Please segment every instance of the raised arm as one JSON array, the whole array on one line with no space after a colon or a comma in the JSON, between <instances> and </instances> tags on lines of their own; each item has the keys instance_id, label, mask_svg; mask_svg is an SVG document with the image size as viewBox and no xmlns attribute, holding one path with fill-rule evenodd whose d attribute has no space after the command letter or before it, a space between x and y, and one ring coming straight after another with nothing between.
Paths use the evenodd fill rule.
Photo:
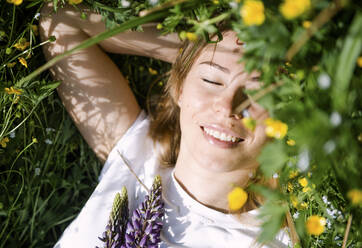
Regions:
<instances>
[{"instance_id":1,"label":"raised arm","mask_svg":"<svg viewBox=\"0 0 362 248\"><path fill-rule=\"evenodd\" d=\"M105 161L110 151L135 120L140 112L140 108L137 103L128 83L116 66L104 52L121 53L148 56L172 63L176 57L179 44L178 35L160 36L154 25L148 25L144 27L145 32L125 32L102 42L98 45L79 51L64 59L51 68L52 75L63 82L58 88L58 92L66 108L85 139L101 161ZM100 15L87 11L88 19L84 20L80 18L80 13L70 6L58 10L57 14L52 14L52 6L50 4L43 7L40 23L40 30L42 41L53 35L57 40L44 47L44 52L47 60L72 48L88 38L106 30Z\"/></svg>"}]
</instances>

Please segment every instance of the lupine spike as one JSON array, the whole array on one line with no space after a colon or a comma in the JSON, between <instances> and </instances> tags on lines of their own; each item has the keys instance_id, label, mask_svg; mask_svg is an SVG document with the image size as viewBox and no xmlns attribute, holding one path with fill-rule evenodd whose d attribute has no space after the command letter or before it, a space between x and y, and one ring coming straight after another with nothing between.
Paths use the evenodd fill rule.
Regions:
<instances>
[{"instance_id":1,"label":"lupine spike","mask_svg":"<svg viewBox=\"0 0 362 248\"><path fill-rule=\"evenodd\" d=\"M100 240L104 242L104 248L117 248L124 244L125 232L129 213L128 206L128 196L126 188L122 187L121 194L117 193L113 202L112 209L108 223L106 227L106 231L104 232L102 237L99 237Z\"/></svg>"},{"instance_id":2,"label":"lupine spike","mask_svg":"<svg viewBox=\"0 0 362 248\"><path fill-rule=\"evenodd\" d=\"M134 211L130 222L128 223L126 233L126 246L131 248L133 244L136 247L158 247L158 243L161 241L160 236L162 227L162 223L160 220L164 214L162 195L162 185L160 176L156 176L153 183L150 193L140 205L139 208Z\"/></svg>"}]
</instances>

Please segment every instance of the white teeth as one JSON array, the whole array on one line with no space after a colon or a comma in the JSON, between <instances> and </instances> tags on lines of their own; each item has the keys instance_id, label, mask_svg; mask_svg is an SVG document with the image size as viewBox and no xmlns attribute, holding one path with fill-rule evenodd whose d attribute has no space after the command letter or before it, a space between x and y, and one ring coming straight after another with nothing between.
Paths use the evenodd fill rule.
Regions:
<instances>
[{"instance_id":1,"label":"white teeth","mask_svg":"<svg viewBox=\"0 0 362 248\"><path fill-rule=\"evenodd\" d=\"M221 133L215 130L209 129L205 127L204 126L204 131L208 134L220 140L225 141L237 142L239 139L239 138L223 133Z\"/></svg>"}]
</instances>

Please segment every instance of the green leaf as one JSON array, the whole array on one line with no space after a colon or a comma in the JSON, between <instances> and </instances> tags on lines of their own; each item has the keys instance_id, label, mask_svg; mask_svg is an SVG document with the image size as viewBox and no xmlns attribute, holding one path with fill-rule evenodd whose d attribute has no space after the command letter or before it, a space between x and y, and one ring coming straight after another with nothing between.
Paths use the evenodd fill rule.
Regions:
<instances>
[{"instance_id":1,"label":"green leaf","mask_svg":"<svg viewBox=\"0 0 362 248\"><path fill-rule=\"evenodd\" d=\"M335 76L335 82L332 93L334 105L335 109L342 112L348 105L344 104L346 103L348 93L347 90L353 74L354 69L356 65L356 61L361 51L362 45L362 12L357 12L352 23L347 35L345 39L342 51L338 60L338 64Z\"/></svg>"},{"instance_id":2,"label":"green leaf","mask_svg":"<svg viewBox=\"0 0 362 248\"><path fill-rule=\"evenodd\" d=\"M279 141L275 141L275 142L269 144L265 146L265 147L262 151L260 157L259 155L258 161L261 163L260 167L262 171L266 177L270 177L282 167L288 158L286 153L283 148L283 144Z\"/></svg>"},{"instance_id":3,"label":"green leaf","mask_svg":"<svg viewBox=\"0 0 362 248\"><path fill-rule=\"evenodd\" d=\"M275 237L280 230L285 217L285 212L286 214L287 209L286 205L282 205L277 202L272 202L274 203L269 203L264 205L260 210L260 213L258 217L264 220L262 226L262 231L258 237L258 241L261 243L267 243L267 242L275 239Z\"/></svg>"}]
</instances>

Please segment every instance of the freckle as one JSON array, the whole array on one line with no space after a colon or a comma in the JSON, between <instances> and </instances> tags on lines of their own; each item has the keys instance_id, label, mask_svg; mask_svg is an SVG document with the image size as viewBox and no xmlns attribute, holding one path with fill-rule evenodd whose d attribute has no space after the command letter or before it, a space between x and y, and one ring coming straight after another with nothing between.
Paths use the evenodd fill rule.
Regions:
<instances>
[{"instance_id":1,"label":"freckle","mask_svg":"<svg viewBox=\"0 0 362 248\"><path fill-rule=\"evenodd\" d=\"M241 49L237 48L234 48L232 52L235 53L241 53Z\"/></svg>"}]
</instances>

